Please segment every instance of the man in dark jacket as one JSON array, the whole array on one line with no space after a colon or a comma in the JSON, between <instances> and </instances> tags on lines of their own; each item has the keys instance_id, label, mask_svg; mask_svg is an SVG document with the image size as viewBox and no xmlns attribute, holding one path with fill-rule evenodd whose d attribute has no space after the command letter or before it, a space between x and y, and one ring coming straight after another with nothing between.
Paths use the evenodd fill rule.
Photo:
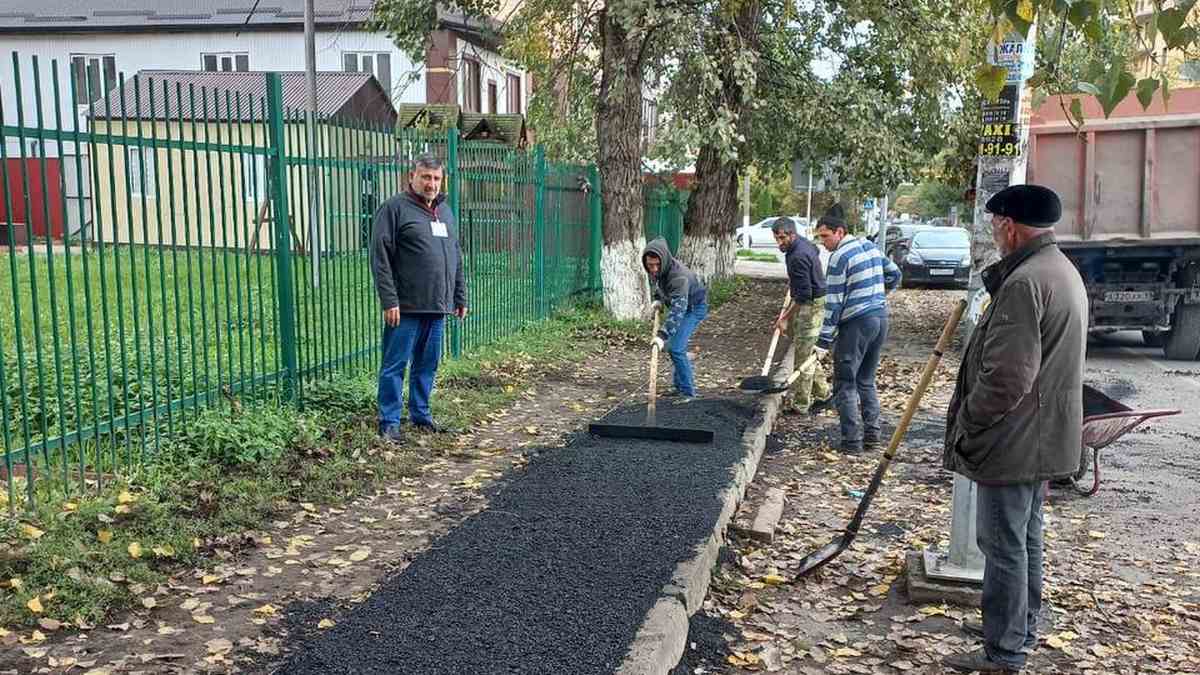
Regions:
<instances>
[{"instance_id":1,"label":"man in dark jacket","mask_svg":"<svg viewBox=\"0 0 1200 675\"><path fill-rule=\"evenodd\" d=\"M423 155L417 158L409 179L409 190L386 201L375 216L372 251L372 272L383 312L384 325L382 342L383 352L378 391L381 435L393 441L402 441L403 388L405 371L409 370L409 416L414 428L425 431L446 431L433 422L430 406L430 398L441 354L445 316L450 313L463 320L468 313L464 269L455 218L441 193L443 170L440 161L431 155Z\"/></svg>"},{"instance_id":2,"label":"man in dark jacket","mask_svg":"<svg viewBox=\"0 0 1200 675\"><path fill-rule=\"evenodd\" d=\"M992 215L993 237L1003 258L982 272L983 281L991 299L965 350L948 414L943 466L977 482L977 541L986 558L982 599L983 624L964 623L964 630L983 637L984 648L968 654L946 657L945 664L960 671L1017 672L1025 665L1027 651L1037 643L1037 620L1041 609L1043 521L1041 513L1044 481L1070 476L1079 466L1082 419L1082 383L1088 321L1088 300L1080 275L1061 251L1050 228L1061 216L1061 204L1055 192L1037 185L1015 185L1000 191L985 206Z\"/></svg>"},{"instance_id":3,"label":"man in dark jacket","mask_svg":"<svg viewBox=\"0 0 1200 675\"><path fill-rule=\"evenodd\" d=\"M707 291L696 275L681 262L673 257L665 240L661 237L650 241L642 255L643 265L650 278L655 311L664 304L667 308L667 315L653 341L660 350L666 348L673 362L675 393L687 399L694 398L696 394L692 365L687 353L688 341L699 324L707 315Z\"/></svg>"},{"instance_id":4,"label":"man in dark jacket","mask_svg":"<svg viewBox=\"0 0 1200 675\"><path fill-rule=\"evenodd\" d=\"M789 217L779 217L772 224L772 232L779 249L784 254L789 283L791 304L773 326L782 333L790 333L794 342L795 363L800 373L794 387L785 394L783 409L789 412L808 412L814 401L819 405L827 403L830 396L830 387L824 376L818 376L819 367L805 366L817 344L824 317L826 287L824 274L818 250L815 245L798 234L794 220Z\"/></svg>"}]
</instances>

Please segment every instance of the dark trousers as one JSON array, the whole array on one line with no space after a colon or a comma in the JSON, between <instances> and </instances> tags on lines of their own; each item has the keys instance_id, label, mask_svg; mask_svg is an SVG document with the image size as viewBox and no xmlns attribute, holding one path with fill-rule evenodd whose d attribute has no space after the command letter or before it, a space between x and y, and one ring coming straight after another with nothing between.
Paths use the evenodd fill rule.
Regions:
<instances>
[{"instance_id":1,"label":"dark trousers","mask_svg":"<svg viewBox=\"0 0 1200 675\"><path fill-rule=\"evenodd\" d=\"M412 424L427 425L433 423L430 405L430 399L442 350L442 340L445 317L439 314L402 314L399 325L395 327L384 325L382 341L383 352L378 384L379 426L381 432L401 424L403 417L403 392L406 369L409 376L409 414Z\"/></svg>"},{"instance_id":2,"label":"dark trousers","mask_svg":"<svg viewBox=\"0 0 1200 675\"><path fill-rule=\"evenodd\" d=\"M1037 640L1036 631L1042 603L1043 569L1043 526L1042 505L1044 492L1042 483L1023 483L1013 485L993 486L977 484L977 543L986 557L982 595L982 610L985 650L991 660L1021 669L1026 661L1026 649L1034 646Z\"/></svg>"},{"instance_id":3,"label":"dark trousers","mask_svg":"<svg viewBox=\"0 0 1200 675\"><path fill-rule=\"evenodd\" d=\"M840 419L841 434L843 445L862 445L864 433L878 437L880 433L880 408L875 379L888 329L887 313L875 312L867 315L856 317L840 325L834 347L834 396Z\"/></svg>"}]
</instances>

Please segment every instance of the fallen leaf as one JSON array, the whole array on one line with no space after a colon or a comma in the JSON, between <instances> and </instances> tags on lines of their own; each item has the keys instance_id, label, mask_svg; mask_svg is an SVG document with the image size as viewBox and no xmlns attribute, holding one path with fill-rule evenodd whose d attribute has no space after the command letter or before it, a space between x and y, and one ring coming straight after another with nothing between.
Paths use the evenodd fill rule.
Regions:
<instances>
[{"instance_id":1,"label":"fallen leaf","mask_svg":"<svg viewBox=\"0 0 1200 675\"><path fill-rule=\"evenodd\" d=\"M98 531L97 537L101 544L106 544L110 543L113 537L113 533L109 530L103 529Z\"/></svg>"},{"instance_id":2,"label":"fallen leaf","mask_svg":"<svg viewBox=\"0 0 1200 675\"><path fill-rule=\"evenodd\" d=\"M176 552L172 546L168 544L164 544L153 548L152 550L157 557L167 557L167 558L175 556Z\"/></svg>"},{"instance_id":3,"label":"fallen leaf","mask_svg":"<svg viewBox=\"0 0 1200 675\"><path fill-rule=\"evenodd\" d=\"M37 644L46 640L46 636L39 630L33 630L30 636L27 638L22 637L19 641L23 644Z\"/></svg>"},{"instance_id":4,"label":"fallen leaf","mask_svg":"<svg viewBox=\"0 0 1200 675\"><path fill-rule=\"evenodd\" d=\"M209 615L203 614L193 614L192 616L193 620L197 623L204 624L211 624L215 621L213 617Z\"/></svg>"},{"instance_id":5,"label":"fallen leaf","mask_svg":"<svg viewBox=\"0 0 1200 675\"><path fill-rule=\"evenodd\" d=\"M216 575L204 575L202 578L202 584L207 585L213 584L221 581L221 577Z\"/></svg>"},{"instance_id":6,"label":"fallen leaf","mask_svg":"<svg viewBox=\"0 0 1200 675\"><path fill-rule=\"evenodd\" d=\"M531 435L537 435L539 432L539 428L533 425L529 425L524 428L525 432Z\"/></svg>"},{"instance_id":7,"label":"fallen leaf","mask_svg":"<svg viewBox=\"0 0 1200 675\"><path fill-rule=\"evenodd\" d=\"M118 504L130 504L136 502L136 497L126 490L121 492L118 496L117 500Z\"/></svg>"},{"instance_id":8,"label":"fallen leaf","mask_svg":"<svg viewBox=\"0 0 1200 675\"><path fill-rule=\"evenodd\" d=\"M38 625L42 628L48 631L56 631L60 629L62 625L60 621L50 618L43 618L38 621Z\"/></svg>"},{"instance_id":9,"label":"fallen leaf","mask_svg":"<svg viewBox=\"0 0 1200 675\"><path fill-rule=\"evenodd\" d=\"M353 562L360 562L365 560L369 557L370 553L370 549L358 549L352 553L348 556L349 560Z\"/></svg>"},{"instance_id":10,"label":"fallen leaf","mask_svg":"<svg viewBox=\"0 0 1200 675\"><path fill-rule=\"evenodd\" d=\"M136 559L141 557L143 552L141 545L137 542L133 542L128 545L127 549L128 553L131 557Z\"/></svg>"},{"instance_id":11,"label":"fallen leaf","mask_svg":"<svg viewBox=\"0 0 1200 675\"><path fill-rule=\"evenodd\" d=\"M862 656L862 652L849 647L842 647L832 652L833 656L840 658L858 657Z\"/></svg>"},{"instance_id":12,"label":"fallen leaf","mask_svg":"<svg viewBox=\"0 0 1200 675\"><path fill-rule=\"evenodd\" d=\"M73 502L67 502L62 505L62 510L65 512L74 512L78 510L78 504Z\"/></svg>"},{"instance_id":13,"label":"fallen leaf","mask_svg":"<svg viewBox=\"0 0 1200 675\"><path fill-rule=\"evenodd\" d=\"M769 574L763 577L763 582L768 585L775 586L783 584L787 582L787 579L779 575L773 574Z\"/></svg>"},{"instance_id":14,"label":"fallen leaf","mask_svg":"<svg viewBox=\"0 0 1200 675\"><path fill-rule=\"evenodd\" d=\"M1100 658L1107 658L1115 654L1115 650L1112 649L1101 644L1095 644L1090 647L1091 653Z\"/></svg>"},{"instance_id":15,"label":"fallen leaf","mask_svg":"<svg viewBox=\"0 0 1200 675\"><path fill-rule=\"evenodd\" d=\"M895 661L888 665L901 671L907 671L912 669L916 666L912 662L905 660Z\"/></svg>"},{"instance_id":16,"label":"fallen leaf","mask_svg":"<svg viewBox=\"0 0 1200 675\"><path fill-rule=\"evenodd\" d=\"M1045 641L1046 645L1052 648L1060 650L1066 646L1066 642L1060 638L1056 635L1052 635L1047 637Z\"/></svg>"},{"instance_id":17,"label":"fallen leaf","mask_svg":"<svg viewBox=\"0 0 1200 675\"><path fill-rule=\"evenodd\" d=\"M1103 532L1099 531L1092 530L1088 532L1088 537L1095 539L1102 539L1106 538L1107 534Z\"/></svg>"},{"instance_id":18,"label":"fallen leaf","mask_svg":"<svg viewBox=\"0 0 1200 675\"><path fill-rule=\"evenodd\" d=\"M210 654L223 654L232 651L234 645L230 640L222 638L207 641L205 644Z\"/></svg>"},{"instance_id":19,"label":"fallen leaf","mask_svg":"<svg viewBox=\"0 0 1200 675\"><path fill-rule=\"evenodd\" d=\"M22 649L26 656L32 659L40 659L45 657L48 651L47 649L43 648L39 649L26 647Z\"/></svg>"},{"instance_id":20,"label":"fallen leaf","mask_svg":"<svg viewBox=\"0 0 1200 675\"><path fill-rule=\"evenodd\" d=\"M8 580L7 585L14 590L20 590L23 586L23 581L17 577L13 577Z\"/></svg>"},{"instance_id":21,"label":"fallen leaf","mask_svg":"<svg viewBox=\"0 0 1200 675\"><path fill-rule=\"evenodd\" d=\"M22 530L27 539L36 540L44 535L44 531L32 525L27 524L23 526Z\"/></svg>"},{"instance_id":22,"label":"fallen leaf","mask_svg":"<svg viewBox=\"0 0 1200 675\"><path fill-rule=\"evenodd\" d=\"M131 513L132 509L129 504L119 504L114 507L114 512L118 514L126 514Z\"/></svg>"},{"instance_id":23,"label":"fallen leaf","mask_svg":"<svg viewBox=\"0 0 1200 675\"><path fill-rule=\"evenodd\" d=\"M311 503L301 503L300 505L303 510L310 512L315 512L315 505Z\"/></svg>"},{"instance_id":24,"label":"fallen leaf","mask_svg":"<svg viewBox=\"0 0 1200 675\"><path fill-rule=\"evenodd\" d=\"M148 609L152 609L157 606L157 602L155 598L147 596L141 599L141 603L144 607Z\"/></svg>"},{"instance_id":25,"label":"fallen leaf","mask_svg":"<svg viewBox=\"0 0 1200 675\"><path fill-rule=\"evenodd\" d=\"M262 606L255 609L253 613L258 614L265 616L276 616L277 610L272 604L266 604Z\"/></svg>"},{"instance_id":26,"label":"fallen leaf","mask_svg":"<svg viewBox=\"0 0 1200 675\"><path fill-rule=\"evenodd\" d=\"M930 606L921 607L918 612L926 616L946 616L946 609L944 606L940 606L928 605Z\"/></svg>"},{"instance_id":27,"label":"fallen leaf","mask_svg":"<svg viewBox=\"0 0 1200 675\"><path fill-rule=\"evenodd\" d=\"M330 619L326 618L318 621L318 628L323 630L334 627L336 623Z\"/></svg>"},{"instance_id":28,"label":"fallen leaf","mask_svg":"<svg viewBox=\"0 0 1200 675\"><path fill-rule=\"evenodd\" d=\"M43 613L44 609L39 596L35 596L26 603L27 608L34 614L38 614Z\"/></svg>"},{"instance_id":29,"label":"fallen leaf","mask_svg":"<svg viewBox=\"0 0 1200 675\"><path fill-rule=\"evenodd\" d=\"M189 598L180 604L180 609L190 612L200 605L200 600L195 598Z\"/></svg>"}]
</instances>

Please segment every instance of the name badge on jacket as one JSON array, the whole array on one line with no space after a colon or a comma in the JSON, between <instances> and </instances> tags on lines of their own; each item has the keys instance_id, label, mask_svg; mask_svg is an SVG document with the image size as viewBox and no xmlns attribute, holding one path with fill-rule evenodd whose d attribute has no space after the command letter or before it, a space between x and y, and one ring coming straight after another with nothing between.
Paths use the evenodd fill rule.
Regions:
<instances>
[{"instance_id":1,"label":"name badge on jacket","mask_svg":"<svg viewBox=\"0 0 1200 675\"><path fill-rule=\"evenodd\" d=\"M448 232L446 224L438 220L434 220L430 223L433 236L443 238L448 237Z\"/></svg>"}]
</instances>

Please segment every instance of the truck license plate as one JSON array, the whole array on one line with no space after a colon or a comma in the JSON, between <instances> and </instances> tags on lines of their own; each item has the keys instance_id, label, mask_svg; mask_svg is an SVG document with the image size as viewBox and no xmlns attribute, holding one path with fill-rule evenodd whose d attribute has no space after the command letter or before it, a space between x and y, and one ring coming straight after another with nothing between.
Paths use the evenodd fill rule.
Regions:
<instances>
[{"instance_id":1,"label":"truck license plate","mask_svg":"<svg viewBox=\"0 0 1200 675\"><path fill-rule=\"evenodd\" d=\"M1104 296L1105 302L1114 303L1145 302L1153 300L1154 295L1152 291L1120 291L1118 292L1106 292Z\"/></svg>"},{"instance_id":2,"label":"truck license plate","mask_svg":"<svg viewBox=\"0 0 1200 675\"><path fill-rule=\"evenodd\" d=\"M950 276L954 274L954 269L935 269L930 269L930 276Z\"/></svg>"}]
</instances>

